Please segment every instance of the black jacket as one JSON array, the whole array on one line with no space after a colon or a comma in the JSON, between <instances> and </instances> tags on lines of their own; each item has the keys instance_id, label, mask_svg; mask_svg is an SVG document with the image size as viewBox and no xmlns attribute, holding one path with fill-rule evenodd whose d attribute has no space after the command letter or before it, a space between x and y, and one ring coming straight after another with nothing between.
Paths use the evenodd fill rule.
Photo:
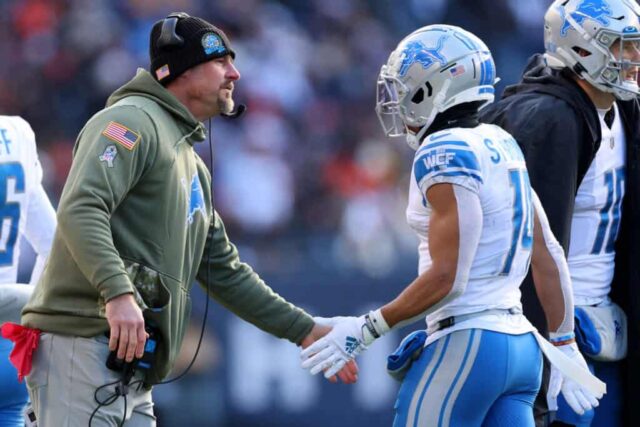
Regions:
<instances>
[{"instance_id":1,"label":"black jacket","mask_svg":"<svg viewBox=\"0 0 640 427\"><path fill-rule=\"evenodd\" d=\"M547 67L542 56L538 54L529 59L521 83L506 88L501 100L481 110L481 121L499 125L514 136L524 153L532 186L538 195L548 217L552 231L567 254L569 245L574 204L578 188L600 145L601 131L596 108L586 94L572 78L569 70L556 71ZM626 188L622 211L622 222L616 245L615 273L612 289L612 298L626 310L629 322L629 356L625 368L632 377L624 394L628 404L638 396L637 386L640 382L640 338L638 334L640 322L640 173L638 166L640 159L640 112L638 99L617 103L625 131L627 147ZM522 288L525 313L541 331L545 330L544 316L537 300L529 275ZM626 425L640 425L640 420L631 417L631 411L627 411Z\"/></svg>"}]
</instances>

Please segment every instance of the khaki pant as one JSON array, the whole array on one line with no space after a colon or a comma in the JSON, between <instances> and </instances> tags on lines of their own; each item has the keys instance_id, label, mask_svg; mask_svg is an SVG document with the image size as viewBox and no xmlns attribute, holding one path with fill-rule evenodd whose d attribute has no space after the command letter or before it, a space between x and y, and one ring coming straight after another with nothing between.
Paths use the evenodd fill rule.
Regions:
<instances>
[{"instance_id":1,"label":"khaki pant","mask_svg":"<svg viewBox=\"0 0 640 427\"><path fill-rule=\"evenodd\" d=\"M44 333L40 337L39 346L34 355L31 373L25 378L39 427L87 427L92 414L99 405L93 397L98 387L119 380L119 374L106 368L105 363L109 354L107 337L101 336L86 338ZM90 427L112 427L119 426L125 417L124 427L155 427L156 423L153 413L153 405L151 391L132 385L126 397L126 416L125 412L125 397L120 396L112 403L99 408L91 421ZM115 384L101 389L97 396L101 401L108 400L109 396L115 393ZM132 382L140 379L139 375L135 375Z\"/></svg>"}]
</instances>

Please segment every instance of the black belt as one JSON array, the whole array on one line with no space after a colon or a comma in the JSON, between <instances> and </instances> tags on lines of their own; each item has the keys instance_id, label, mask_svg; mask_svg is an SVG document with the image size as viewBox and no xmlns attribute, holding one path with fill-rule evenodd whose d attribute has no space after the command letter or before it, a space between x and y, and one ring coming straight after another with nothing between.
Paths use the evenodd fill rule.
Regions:
<instances>
[{"instance_id":1,"label":"black belt","mask_svg":"<svg viewBox=\"0 0 640 427\"><path fill-rule=\"evenodd\" d=\"M430 335L440 330L445 329L472 318L495 314L517 314L522 313L522 309L519 307L513 307L508 309L491 309L448 317L439 321L434 324L429 324L427 330L429 335Z\"/></svg>"}]
</instances>

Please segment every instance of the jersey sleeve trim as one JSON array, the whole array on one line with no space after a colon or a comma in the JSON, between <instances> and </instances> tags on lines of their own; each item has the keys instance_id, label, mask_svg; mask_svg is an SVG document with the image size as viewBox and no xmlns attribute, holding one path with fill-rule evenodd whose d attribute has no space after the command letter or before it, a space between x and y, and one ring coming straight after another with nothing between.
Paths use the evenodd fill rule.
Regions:
<instances>
[{"instance_id":1,"label":"jersey sleeve trim","mask_svg":"<svg viewBox=\"0 0 640 427\"><path fill-rule=\"evenodd\" d=\"M475 153L465 141L438 141L426 145L417 152L414 164L414 176L418 185L424 194L430 186L439 183L450 183L460 185L477 193L483 180L480 163Z\"/></svg>"}]
</instances>

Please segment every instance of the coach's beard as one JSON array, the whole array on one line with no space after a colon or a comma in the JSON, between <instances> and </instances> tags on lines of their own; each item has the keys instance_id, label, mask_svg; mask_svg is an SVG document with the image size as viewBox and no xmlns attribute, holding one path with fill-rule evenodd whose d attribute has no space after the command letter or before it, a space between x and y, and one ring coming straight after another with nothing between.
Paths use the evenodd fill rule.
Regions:
<instances>
[{"instance_id":1,"label":"coach's beard","mask_svg":"<svg viewBox=\"0 0 640 427\"><path fill-rule=\"evenodd\" d=\"M229 97L219 98L218 103L218 107L221 113L225 114L229 114L233 112L235 105L234 101L231 95L227 96Z\"/></svg>"}]
</instances>

